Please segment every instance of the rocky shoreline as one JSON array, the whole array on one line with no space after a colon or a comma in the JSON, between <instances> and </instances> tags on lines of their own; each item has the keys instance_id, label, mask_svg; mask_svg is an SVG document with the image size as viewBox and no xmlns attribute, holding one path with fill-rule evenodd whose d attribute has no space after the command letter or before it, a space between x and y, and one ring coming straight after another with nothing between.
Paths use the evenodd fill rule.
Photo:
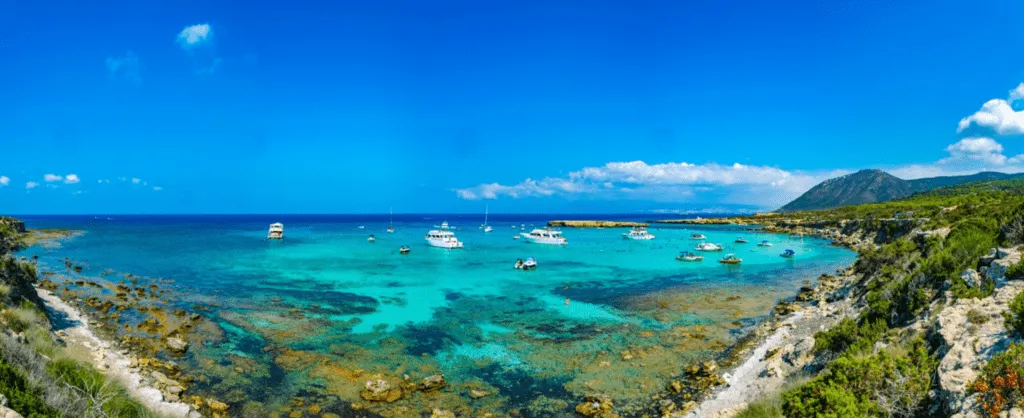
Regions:
<instances>
[{"instance_id":1,"label":"rocky shoreline","mask_svg":"<svg viewBox=\"0 0 1024 418\"><path fill-rule=\"evenodd\" d=\"M71 351L83 354L79 360L87 362L106 375L119 381L132 397L154 412L164 416L175 418L194 418L202 416L186 403L165 400L165 393L179 393L183 390L179 384L156 372L152 372L146 377L138 366L139 361L126 350L113 347L90 330L89 325L90 321L85 315L47 290L37 287L36 291L53 317L61 317L64 324L55 326L55 333Z\"/></svg>"}]
</instances>

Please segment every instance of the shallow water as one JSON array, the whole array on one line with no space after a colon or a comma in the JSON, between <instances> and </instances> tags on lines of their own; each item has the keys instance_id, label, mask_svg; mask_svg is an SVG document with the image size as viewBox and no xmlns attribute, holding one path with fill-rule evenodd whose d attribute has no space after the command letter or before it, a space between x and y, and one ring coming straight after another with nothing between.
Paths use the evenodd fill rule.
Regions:
<instances>
[{"instance_id":1,"label":"shallow water","mask_svg":"<svg viewBox=\"0 0 1024 418\"><path fill-rule=\"evenodd\" d=\"M440 393L410 395L395 404L362 406L380 414L396 416L440 406L459 411L506 413L514 409L527 416L546 416L571 409L586 393L604 393L624 404L641 404L692 361L714 357L750 324L767 313L777 299L790 296L807 280L850 264L856 254L816 239L763 234L734 227L653 227L654 241L623 240L624 229L564 229L569 245L562 247L538 245L512 239L524 223L527 230L561 216L491 216L492 233L480 230L481 217L396 215L394 235L385 232L388 216L293 216L24 217L29 228L70 228L87 232L57 248L34 247L25 253L39 255L41 269L76 275L64 269L64 257L86 266L81 275L99 280L106 270L143 276L143 280L172 279L170 302L180 306L205 305L224 334L195 347L182 362L199 367L195 373L205 375L189 390L225 398L238 413L275 409L297 396L314 400L339 413L358 398L364 382L372 374L416 379L443 372L450 386ZM695 230L728 247L724 253L706 253L703 263L686 263L673 259L678 252L696 245L689 237ZM422 237L429 228L447 219L466 248L452 251L428 247ZM285 240L265 241L267 224L277 221L285 223ZM538 270L525 272L511 268L517 258L536 257ZM744 259L741 266L727 266L715 261L729 251ZM489 396L474 401L465 395L471 389L487 391ZM795 259L782 259L778 254L788 247L797 252ZM775 242L771 248L755 246L763 238ZM410 245L411 254L399 255L400 245ZM750 244L733 244L738 235L748 238Z\"/></svg>"}]
</instances>

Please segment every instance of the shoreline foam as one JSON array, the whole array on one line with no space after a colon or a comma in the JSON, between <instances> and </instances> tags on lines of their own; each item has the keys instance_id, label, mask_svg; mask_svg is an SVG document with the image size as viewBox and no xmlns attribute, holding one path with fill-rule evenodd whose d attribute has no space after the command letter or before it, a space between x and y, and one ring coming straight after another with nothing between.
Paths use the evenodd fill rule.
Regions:
<instances>
[{"instance_id":1,"label":"shoreline foam","mask_svg":"<svg viewBox=\"0 0 1024 418\"><path fill-rule=\"evenodd\" d=\"M137 369L132 368L128 353L111 347L110 343L100 338L90 330L88 317L47 290L36 287L36 291L48 309L58 312L68 320L67 325L56 332L70 346L77 346L89 354L86 359L89 363L103 374L120 382L130 396L140 402L151 411L163 416L178 418L201 416L186 403L165 401L161 392L146 381Z\"/></svg>"}]
</instances>

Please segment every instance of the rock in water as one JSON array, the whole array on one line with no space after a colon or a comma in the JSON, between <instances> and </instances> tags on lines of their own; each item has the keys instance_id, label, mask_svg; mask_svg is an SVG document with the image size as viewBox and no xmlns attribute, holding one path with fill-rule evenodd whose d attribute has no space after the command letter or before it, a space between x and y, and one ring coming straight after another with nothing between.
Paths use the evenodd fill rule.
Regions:
<instances>
[{"instance_id":1,"label":"rock in water","mask_svg":"<svg viewBox=\"0 0 1024 418\"><path fill-rule=\"evenodd\" d=\"M394 402L401 398L402 394L401 388L392 384L385 380L378 378L379 379L368 380L365 385L365 389L359 394L362 398L368 401L379 402Z\"/></svg>"},{"instance_id":2,"label":"rock in water","mask_svg":"<svg viewBox=\"0 0 1024 418\"><path fill-rule=\"evenodd\" d=\"M439 374L429 376L423 379L419 385L419 389L423 391L429 391L438 390L446 386L446 381L443 375Z\"/></svg>"},{"instance_id":3,"label":"rock in water","mask_svg":"<svg viewBox=\"0 0 1024 418\"><path fill-rule=\"evenodd\" d=\"M168 349L172 352L177 353L183 353L187 350L188 346L187 342L179 338L175 337L169 337L166 341L166 345Z\"/></svg>"}]
</instances>

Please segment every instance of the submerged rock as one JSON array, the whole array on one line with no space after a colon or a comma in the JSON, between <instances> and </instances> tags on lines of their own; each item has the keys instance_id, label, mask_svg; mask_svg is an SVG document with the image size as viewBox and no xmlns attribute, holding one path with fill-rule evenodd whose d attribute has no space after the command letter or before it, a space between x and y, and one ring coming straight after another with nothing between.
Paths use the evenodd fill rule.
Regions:
<instances>
[{"instance_id":1,"label":"submerged rock","mask_svg":"<svg viewBox=\"0 0 1024 418\"><path fill-rule=\"evenodd\" d=\"M183 353L187 350L188 346L187 342L179 338L175 337L171 337L166 339L165 343L169 351L176 353Z\"/></svg>"},{"instance_id":2,"label":"submerged rock","mask_svg":"<svg viewBox=\"0 0 1024 418\"><path fill-rule=\"evenodd\" d=\"M575 411L581 415L589 417L606 418L616 418L619 416L612 411L614 406L610 398L603 397L587 396L586 399L575 407Z\"/></svg>"},{"instance_id":3,"label":"submerged rock","mask_svg":"<svg viewBox=\"0 0 1024 418\"><path fill-rule=\"evenodd\" d=\"M473 399L479 399L485 397L489 395L489 392L474 389L469 391L469 396Z\"/></svg>"},{"instance_id":4,"label":"submerged rock","mask_svg":"<svg viewBox=\"0 0 1024 418\"><path fill-rule=\"evenodd\" d=\"M375 402L385 402L389 403L394 402L401 398L403 394L402 389L398 386L392 384L386 380L379 378L370 380L365 383L365 388L359 395L365 400Z\"/></svg>"},{"instance_id":5,"label":"submerged rock","mask_svg":"<svg viewBox=\"0 0 1024 418\"><path fill-rule=\"evenodd\" d=\"M423 391L429 391L438 390L446 386L447 383L443 375L439 374L429 376L423 379L419 385L419 389Z\"/></svg>"}]
</instances>

